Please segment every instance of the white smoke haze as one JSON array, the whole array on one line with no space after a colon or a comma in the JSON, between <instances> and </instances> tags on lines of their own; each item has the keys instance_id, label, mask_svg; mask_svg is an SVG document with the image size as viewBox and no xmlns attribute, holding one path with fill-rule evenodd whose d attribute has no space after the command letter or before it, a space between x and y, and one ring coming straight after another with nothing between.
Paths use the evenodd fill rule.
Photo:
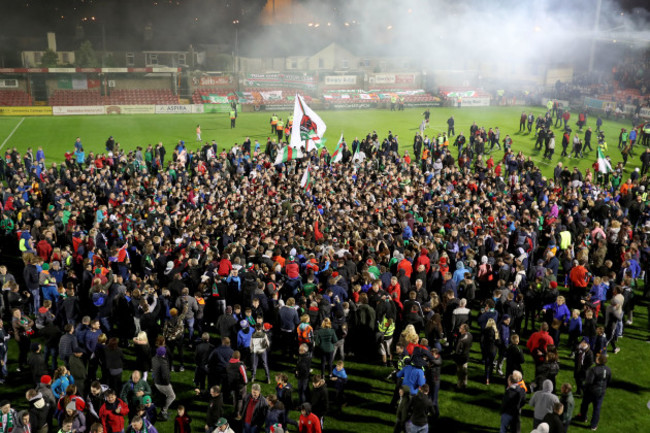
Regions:
<instances>
[{"instance_id":1,"label":"white smoke haze","mask_svg":"<svg viewBox=\"0 0 650 433\"><path fill-rule=\"evenodd\" d=\"M598 0L357 0L340 1L315 0L292 2L299 5L298 14L294 11L277 43L285 45L293 40L299 45L311 40L335 40L359 55L415 58L423 69L454 70L478 69L481 64L495 69L525 64L532 68L551 65L570 64L577 69L583 67L586 71L593 37L597 38L596 67L606 70L625 53L650 46L650 17L646 9L623 13L622 6L613 0L602 0L599 27L600 31L594 32ZM254 35L257 41L263 40L267 42L278 36L263 31ZM303 35L303 28L308 27L316 36L312 38Z\"/></svg>"}]
</instances>

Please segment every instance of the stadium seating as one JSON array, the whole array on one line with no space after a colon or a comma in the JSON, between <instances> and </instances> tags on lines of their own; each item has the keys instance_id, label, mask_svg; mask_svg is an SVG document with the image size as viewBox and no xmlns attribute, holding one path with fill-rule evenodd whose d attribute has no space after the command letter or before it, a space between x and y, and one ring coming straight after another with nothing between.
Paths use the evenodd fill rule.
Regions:
<instances>
[{"instance_id":1,"label":"stadium seating","mask_svg":"<svg viewBox=\"0 0 650 433\"><path fill-rule=\"evenodd\" d=\"M22 90L0 90L0 106L28 106L32 105L30 96Z\"/></svg>"},{"instance_id":2,"label":"stadium seating","mask_svg":"<svg viewBox=\"0 0 650 433\"><path fill-rule=\"evenodd\" d=\"M178 104L178 97L173 94L171 90L167 89L134 89L112 90L109 96L102 96L99 90L56 90L49 99L49 105L54 106L77 106L100 105L143 105L166 104Z\"/></svg>"},{"instance_id":3,"label":"stadium seating","mask_svg":"<svg viewBox=\"0 0 650 433\"><path fill-rule=\"evenodd\" d=\"M173 94L171 90L167 89L148 89L144 90L136 89L125 89L121 90L114 90L110 92L110 96L105 97L105 105L139 105L172 104L178 104L178 97Z\"/></svg>"},{"instance_id":4,"label":"stadium seating","mask_svg":"<svg viewBox=\"0 0 650 433\"><path fill-rule=\"evenodd\" d=\"M60 106L103 105L103 100L99 90L57 90L49 97L49 105L54 106Z\"/></svg>"}]
</instances>

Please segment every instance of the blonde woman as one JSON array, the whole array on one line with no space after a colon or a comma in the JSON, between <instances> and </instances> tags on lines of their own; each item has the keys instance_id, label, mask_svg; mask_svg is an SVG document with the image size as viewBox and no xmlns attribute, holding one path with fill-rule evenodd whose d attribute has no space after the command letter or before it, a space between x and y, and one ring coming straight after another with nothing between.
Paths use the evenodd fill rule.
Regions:
<instances>
[{"instance_id":1,"label":"blonde woman","mask_svg":"<svg viewBox=\"0 0 650 433\"><path fill-rule=\"evenodd\" d=\"M319 350L321 357L321 373L323 377L332 376L333 364L334 346L338 339L335 332L332 328L331 320L329 318L325 318L322 323L320 328L315 333L315 345Z\"/></svg>"},{"instance_id":2,"label":"blonde woman","mask_svg":"<svg viewBox=\"0 0 650 433\"><path fill-rule=\"evenodd\" d=\"M148 373L151 369L152 365L151 363L152 357L151 347L149 343L147 334L143 331L140 331L133 340L134 346L134 350L136 357L136 369L141 371L143 375L143 378L146 382Z\"/></svg>"},{"instance_id":3,"label":"blonde woman","mask_svg":"<svg viewBox=\"0 0 650 433\"><path fill-rule=\"evenodd\" d=\"M482 331L481 340L481 348L485 369L485 377L486 385L490 385L490 380L494 366L494 362L497 354L497 343L499 339L499 335L495 319L491 318L487 321L485 329Z\"/></svg>"}]
</instances>

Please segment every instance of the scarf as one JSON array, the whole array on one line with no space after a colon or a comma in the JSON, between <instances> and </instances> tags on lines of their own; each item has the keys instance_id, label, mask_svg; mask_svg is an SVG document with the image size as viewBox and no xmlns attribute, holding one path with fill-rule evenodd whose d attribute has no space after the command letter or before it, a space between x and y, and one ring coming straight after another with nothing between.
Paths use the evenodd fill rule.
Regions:
<instances>
[{"instance_id":1,"label":"scarf","mask_svg":"<svg viewBox=\"0 0 650 433\"><path fill-rule=\"evenodd\" d=\"M13 429L13 417L10 409L10 411L5 415L3 413L2 418L0 424L0 433L11 433ZM5 421L5 416L6 418L6 424Z\"/></svg>"}]
</instances>

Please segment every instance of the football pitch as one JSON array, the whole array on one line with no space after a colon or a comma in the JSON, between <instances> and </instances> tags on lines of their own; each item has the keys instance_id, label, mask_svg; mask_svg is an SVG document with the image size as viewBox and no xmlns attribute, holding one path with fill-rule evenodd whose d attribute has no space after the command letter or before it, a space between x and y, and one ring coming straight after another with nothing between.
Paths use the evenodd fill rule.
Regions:
<instances>
[{"instance_id":1,"label":"football pitch","mask_svg":"<svg viewBox=\"0 0 650 433\"><path fill-rule=\"evenodd\" d=\"M111 135L125 149L129 150L162 142L170 152L178 141L184 140L191 150L197 148L196 126L201 125L202 142L216 140L220 150L241 142L247 137L260 141L263 149L271 131L269 122L272 112L239 113L236 128L231 129L228 113L204 114L124 115L101 116L0 117L0 151L16 147L21 154L29 146L35 151L40 146L44 147L47 163L63 161L65 151L74 151L73 144L77 136L81 138L85 151L104 152L106 139ZM584 169L590 167L596 159L596 152L587 152L583 159L560 158L561 150L561 129L556 127L556 150L552 162L542 159L543 151L534 150L534 133L518 133L520 112L543 114L546 110L542 107L477 107L473 108L432 108L430 126L424 132L431 137L447 130L447 119L453 115L455 119L456 133L463 132L467 137L471 123L488 128L500 127L502 141L507 133L513 138L513 151L523 151L526 156L530 156L546 175L550 175L558 161ZM401 154L406 150L412 153L413 137L419 129L424 108L413 108L402 111L369 110L318 111L328 127L325 135L327 148L333 150L342 132L349 145L355 137L364 138L368 132L377 131L381 140L388 135L389 130L398 135ZM622 122L604 119L603 127L609 146L608 152L614 163L623 160L617 147L618 137L621 128L631 129L630 121ZM634 158L629 158L627 169L639 165L637 149ZM572 113L571 126L576 131L577 113ZM588 118L588 124L594 131L596 117ZM504 153L495 149L493 156L496 162ZM285 120L290 113L286 112L275 113ZM596 149L597 139L595 133L592 138L592 147ZM457 156L456 147L451 150Z\"/></svg>"},{"instance_id":2,"label":"football pitch","mask_svg":"<svg viewBox=\"0 0 650 433\"><path fill-rule=\"evenodd\" d=\"M192 149L197 147L195 131L197 124L201 125L203 141L215 139L221 149L240 143L248 136L264 145L270 133L269 112L257 113L240 113L235 130L231 128L227 114L175 115L137 115L46 117L0 117L0 151L15 148L22 153L28 147L44 147L47 164L63 161L65 151L72 151L75 138L80 137L86 151L103 152L106 139L111 135L126 149L163 142L170 152L177 141L184 140ZM622 352L610 355L609 364L613 372L613 379L604 401L599 432L642 432L650 430L650 413L647 405L650 398L650 368L646 360L649 352L647 302L641 299L642 289L638 288L634 325L625 326L624 338L618 341ZM499 410L504 390L504 378L496 378L490 386L484 385L477 326L471 329L475 337L470 364L470 379L468 389L461 393L454 391L455 367L449 358L443 361L439 402L441 415L432 432L499 432ZM391 369L372 364L362 364L346 359L348 407L340 408L330 392L331 412L325 419L325 432L391 433L395 415L389 404L395 385L385 381ZM467 134L473 121L479 126L500 128L502 139L508 133L514 140L513 149L532 157L546 175L550 175L558 161L584 169L591 166L596 159L596 152L590 152L581 160L561 158L561 129L556 129L556 152L550 164L543 160L540 151L533 150L533 134L517 132L521 112L545 113L542 107L487 107L483 108L432 108L430 128L424 132L431 136L447 130L446 120L452 115L456 118L456 131ZM413 137L420 125L424 108L394 112L383 110L318 111L327 125L327 147L332 151L342 131L348 143L376 129L381 140L390 131L399 136L400 152L412 149ZM206 407L204 398L195 398L192 385L193 373L189 367L185 372L171 373L177 397L176 404L184 404L192 417L194 431L202 431ZM28 407L23 395L28 386L27 375L15 373L17 348L13 339L10 343L9 374L7 384L0 386L0 396L11 399L17 411ZM617 144L620 128L631 128L630 123L605 120L603 126L609 145L609 153L614 163L622 160ZM560 372L557 379L558 386L566 381L575 385L572 360L563 334L560 350ZM296 361L282 357L277 350L270 356L272 375L280 371L288 373L292 384L297 385L293 373ZM533 411L527 404L522 411L522 432L531 431ZM527 353L523 375L528 383L534 379L534 365ZM155 425L161 433L173 433L173 417L167 422ZM128 374L134 367L134 358L128 354L122 380L128 380ZM639 164L640 147L626 168L628 172ZM193 366L194 353L185 350L185 366ZM584 423L573 423L569 430L574 432L586 431ZM263 395L274 393L274 386L263 383ZM232 421L231 406L225 405L225 415ZM312 368L317 372L321 365L315 357ZM504 155L497 149L493 154L496 161ZM576 398L575 416L579 411L581 399ZM574 130L577 113L572 113L571 125ZM595 130L595 116L587 121ZM299 413L292 410L291 419L298 419ZM286 118L289 112L278 112L279 117ZM591 146L597 148L595 134ZM260 370L257 377L264 379Z\"/></svg>"}]
</instances>

